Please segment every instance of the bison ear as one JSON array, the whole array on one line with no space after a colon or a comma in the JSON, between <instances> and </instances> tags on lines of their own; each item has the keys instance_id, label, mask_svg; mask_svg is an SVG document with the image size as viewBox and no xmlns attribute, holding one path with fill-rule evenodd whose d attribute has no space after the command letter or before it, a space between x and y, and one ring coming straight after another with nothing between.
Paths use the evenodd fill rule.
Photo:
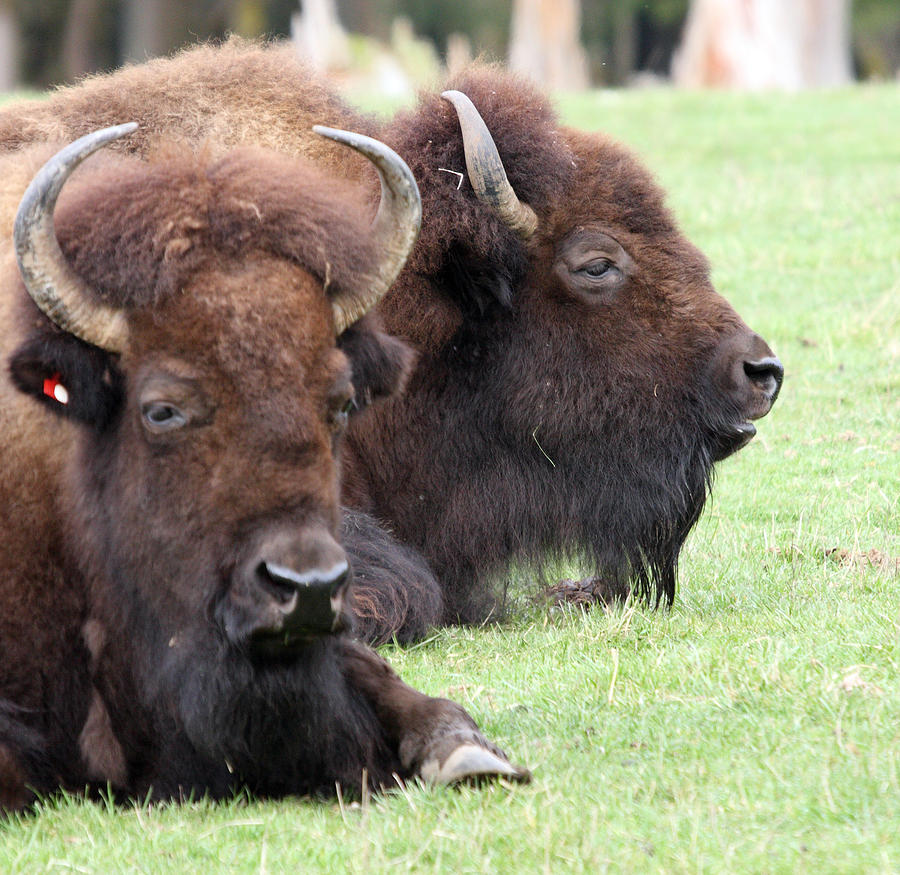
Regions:
<instances>
[{"instance_id":1,"label":"bison ear","mask_svg":"<svg viewBox=\"0 0 900 875\"><path fill-rule=\"evenodd\" d=\"M35 398L59 415L85 423L101 430L105 429L121 407L124 395L123 380L111 354L88 344L71 335L49 326L45 330L33 335L13 353L8 364L13 383L21 391Z\"/></svg>"},{"instance_id":2,"label":"bison ear","mask_svg":"<svg viewBox=\"0 0 900 875\"><path fill-rule=\"evenodd\" d=\"M498 257L483 257L469 250L464 244L455 243L448 248L440 277L440 284L444 291L456 301L465 315L480 317L493 308L498 307L509 310L513 305L514 293L526 272L525 256L521 246L516 240Z\"/></svg>"},{"instance_id":3,"label":"bison ear","mask_svg":"<svg viewBox=\"0 0 900 875\"><path fill-rule=\"evenodd\" d=\"M368 314L345 330L338 339L338 346L350 360L357 408L361 410L377 399L387 397L401 391L412 368L415 353L403 342L381 331L378 317L373 314Z\"/></svg>"}]
</instances>

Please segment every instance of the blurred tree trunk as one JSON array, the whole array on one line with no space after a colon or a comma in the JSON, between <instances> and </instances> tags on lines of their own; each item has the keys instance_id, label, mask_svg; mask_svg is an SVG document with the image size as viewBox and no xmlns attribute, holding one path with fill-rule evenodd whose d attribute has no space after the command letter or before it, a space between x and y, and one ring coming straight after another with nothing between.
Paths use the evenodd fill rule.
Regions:
<instances>
[{"instance_id":1,"label":"blurred tree trunk","mask_svg":"<svg viewBox=\"0 0 900 875\"><path fill-rule=\"evenodd\" d=\"M809 86L834 86L848 83L852 78L850 0L806 0L807 13L802 52L803 71Z\"/></svg>"},{"instance_id":2,"label":"blurred tree trunk","mask_svg":"<svg viewBox=\"0 0 900 875\"><path fill-rule=\"evenodd\" d=\"M680 47L673 61L673 77L677 84L692 87L714 86L747 89L776 88L792 90L808 87L830 86L847 82L851 79L850 59L849 0L692 0Z\"/></svg>"},{"instance_id":3,"label":"blurred tree trunk","mask_svg":"<svg viewBox=\"0 0 900 875\"><path fill-rule=\"evenodd\" d=\"M166 54L192 40L189 24L191 9L191 4L182 0L124 0L123 17L123 53L126 61L140 62L152 57Z\"/></svg>"},{"instance_id":4,"label":"blurred tree trunk","mask_svg":"<svg viewBox=\"0 0 900 875\"><path fill-rule=\"evenodd\" d=\"M226 8L226 32L238 34L245 37L256 37L265 33L267 26L267 0L228 0Z\"/></svg>"},{"instance_id":5,"label":"blurred tree trunk","mask_svg":"<svg viewBox=\"0 0 900 875\"><path fill-rule=\"evenodd\" d=\"M632 3L617 2L611 4L610 10L612 25L612 81L619 84L627 83L630 76L635 72L637 54L636 37L636 14Z\"/></svg>"},{"instance_id":6,"label":"blurred tree trunk","mask_svg":"<svg viewBox=\"0 0 900 875\"><path fill-rule=\"evenodd\" d=\"M291 21L291 36L299 57L316 68L322 70L338 69L346 67L349 63L349 51L347 35L339 20L335 0L301 0L301 11L293 15Z\"/></svg>"},{"instance_id":7,"label":"blurred tree trunk","mask_svg":"<svg viewBox=\"0 0 900 875\"><path fill-rule=\"evenodd\" d=\"M62 52L62 72L65 79L71 81L96 70L98 66L96 54L95 35L95 26L98 16L98 0L72 0L65 24Z\"/></svg>"},{"instance_id":8,"label":"blurred tree trunk","mask_svg":"<svg viewBox=\"0 0 900 875\"><path fill-rule=\"evenodd\" d=\"M473 52L471 40L467 35L456 32L449 34L447 42L446 65L449 74L455 74L471 64L473 60Z\"/></svg>"},{"instance_id":9,"label":"blurred tree trunk","mask_svg":"<svg viewBox=\"0 0 900 875\"><path fill-rule=\"evenodd\" d=\"M385 3L374 3L370 0L342 0L339 5L339 14L350 32L377 37L386 41L389 30L389 20L391 16L384 7Z\"/></svg>"},{"instance_id":10,"label":"blurred tree trunk","mask_svg":"<svg viewBox=\"0 0 900 875\"><path fill-rule=\"evenodd\" d=\"M21 37L16 16L12 8L12 4L6 0L0 0L0 92L10 91L19 84L19 62L21 47Z\"/></svg>"},{"instance_id":11,"label":"blurred tree trunk","mask_svg":"<svg viewBox=\"0 0 900 875\"><path fill-rule=\"evenodd\" d=\"M511 69L528 75L548 89L582 89L588 86L586 55L581 44L581 0L515 0L512 14L509 65Z\"/></svg>"}]
</instances>

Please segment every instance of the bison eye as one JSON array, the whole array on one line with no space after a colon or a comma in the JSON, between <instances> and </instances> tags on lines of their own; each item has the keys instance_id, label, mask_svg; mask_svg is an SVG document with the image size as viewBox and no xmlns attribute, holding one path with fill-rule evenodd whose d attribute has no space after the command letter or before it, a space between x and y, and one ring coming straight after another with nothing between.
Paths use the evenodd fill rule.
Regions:
<instances>
[{"instance_id":1,"label":"bison eye","mask_svg":"<svg viewBox=\"0 0 900 875\"><path fill-rule=\"evenodd\" d=\"M187 421L185 414L172 404L161 401L151 401L142 405L141 411L144 424L151 432L159 434L179 428L185 425Z\"/></svg>"},{"instance_id":2,"label":"bison eye","mask_svg":"<svg viewBox=\"0 0 900 875\"><path fill-rule=\"evenodd\" d=\"M618 269L609 259L598 259L580 268L576 272L593 279L597 279L616 276L619 272Z\"/></svg>"},{"instance_id":3,"label":"bison eye","mask_svg":"<svg viewBox=\"0 0 900 875\"><path fill-rule=\"evenodd\" d=\"M357 407L356 400L352 397L345 400L340 407L335 407L330 414L330 425L335 432L340 431L345 428L350 415Z\"/></svg>"},{"instance_id":4,"label":"bison eye","mask_svg":"<svg viewBox=\"0 0 900 875\"><path fill-rule=\"evenodd\" d=\"M554 271L565 288L590 306L606 306L614 303L619 293L625 288L627 280L634 274L634 263L628 253L615 238L596 228L587 227L578 229L561 241L558 247Z\"/></svg>"}]
</instances>

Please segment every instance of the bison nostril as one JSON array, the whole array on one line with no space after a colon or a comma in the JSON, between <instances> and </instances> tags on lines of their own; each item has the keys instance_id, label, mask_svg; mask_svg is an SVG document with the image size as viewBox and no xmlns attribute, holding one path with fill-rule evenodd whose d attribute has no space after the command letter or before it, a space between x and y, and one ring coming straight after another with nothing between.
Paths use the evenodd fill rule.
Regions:
<instances>
[{"instance_id":1,"label":"bison nostril","mask_svg":"<svg viewBox=\"0 0 900 875\"><path fill-rule=\"evenodd\" d=\"M270 616L254 632L254 642L259 647L281 652L310 638L338 631L342 626L340 587L349 578L349 566L345 558L325 568L314 567L304 572L276 563L263 561L257 567L257 579L261 587L272 599L277 616Z\"/></svg>"},{"instance_id":2,"label":"bison nostril","mask_svg":"<svg viewBox=\"0 0 900 875\"><path fill-rule=\"evenodd\" d=\"M297 593L297 586L289 577L284 574L279 566L270 563L262 562L257 567L257 579L262 583L264 588L281 606L288 606Z\"/></svg>"},{"instance_id":3,"label":"bison nostril","mask_svg":"<svg viewBox=\"0 0 900 875\"><path fill-rule=\"evenodd\" d=\"M346 579L350 570L347 561L341 561L326 569L315 568L305 572L299 572L289 567L269 562L261 562L257 569L258 576L266 588L282 606L292 610L296 594L314 591L326 591L332 596Z\"/></svg>"},{"instance_id":4,"label":"bison nostril","mask_svg":"<svg viewBox=\"0 0 900 875\"><path fill-rule=\"evenodd\" d=\"M744 361L744 371L747 377L761 389L773 403L779 392L782 384L784 373L783 365L777 357L768 357L755 361Z\"/></svg>"}]
</instances>

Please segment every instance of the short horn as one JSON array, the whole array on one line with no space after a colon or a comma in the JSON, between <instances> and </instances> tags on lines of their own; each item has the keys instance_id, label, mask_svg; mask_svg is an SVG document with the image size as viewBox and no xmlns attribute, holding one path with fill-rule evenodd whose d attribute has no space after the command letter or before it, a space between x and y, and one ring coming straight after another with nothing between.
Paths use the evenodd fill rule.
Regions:
<instances>
[{"instance_id":1,"label":"short horn","mask_svg":"<svg viewBox=\"0 0 900 875\"><path fill-rule=\"evenodd\" d=\"M462 91L449 90L442 93L442 97L452 104L456 111L463 137L467 169L470 182L478 199L494 208L501 220L522 239L529 239L537 229L538 221L535 211L529 206L521 202L509 182L495 143L483 119L470 99Z\"/></svg>"},{"instance_id":2,"label":"short horn","mask_svg":"<svg viewBox=\"0 0 900 875\"><path fill-rule=\"evenodd\" d=\"M332 302L337 335L341 333L378 303L388 290L402 269L418 235L421 223L421 199L415 179L405 162L391 149L379 141L360 134L316 125L312 130L323 136L348 146L366 157L374 164L381 181L381 199L372 227L372 239L375 249L381 256L379 261L368 273L364 289L340 293Z\"/></svg>"},{"instance_id":3,"label":"short horn","mask_svg":"<svg viewBox=\"0 0 900 875\"><path fill-rule=\"evenodd\" d=\"M55 233L54 212L60 191L75 168L86 158L107 144L132 132L138 127L135 122L96 131L75 141L53 156L41 169L30 183L20 203L14 225L14 243L19 269L28 293L43 313L62 329L95 346L114 352L122 352L127 339L128 327L123 312L96 302L84 282L78 277L61 250Z\"/></svg>"}]
</instances>

